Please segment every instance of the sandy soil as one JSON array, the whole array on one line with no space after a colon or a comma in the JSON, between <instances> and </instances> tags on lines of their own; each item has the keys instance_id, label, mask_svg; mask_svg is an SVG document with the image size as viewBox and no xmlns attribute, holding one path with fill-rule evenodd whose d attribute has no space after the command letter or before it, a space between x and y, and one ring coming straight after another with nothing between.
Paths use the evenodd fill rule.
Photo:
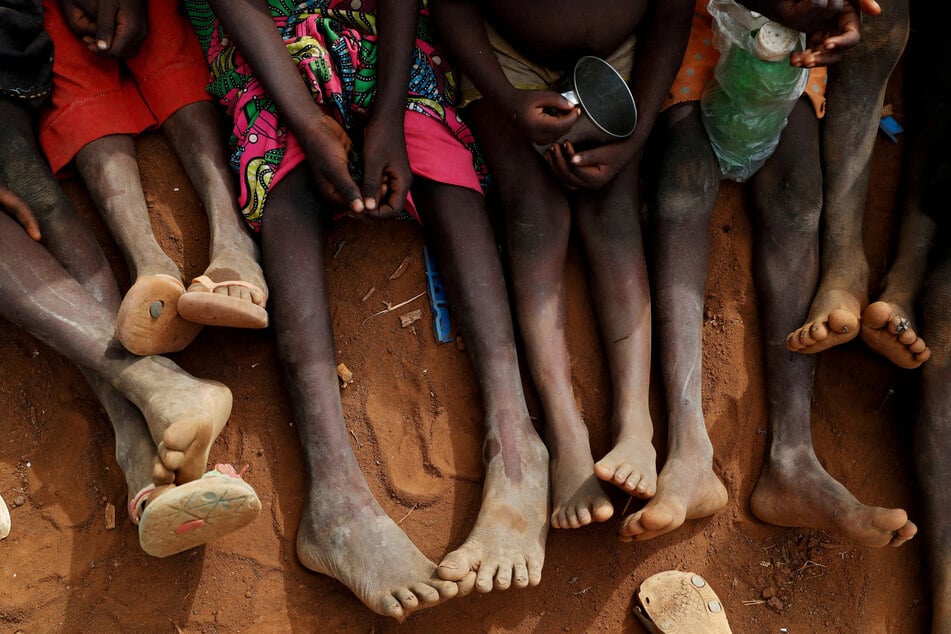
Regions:
<instances>
[{"instance_id":1,"label":"sandy soil","mask_svg":"<svg viewBox=\"0 0 951 634\"><path fill-rule=\"evenodd\" d=\"M295 558L294 539L304 488L301 453L277 367L271 333L207 329L175 360L196 375L224 381L235 393L234 416L212 451L211 460L251 465L246 477L259 493L265 509L255 525L204 547L160 561L143 554L125 510L126 491L114 457L114 438L104 415L75 366L9 324L0 324L0 406L7 431L0 440L0 492L11 506L13 533L0 544L0 631L345 631L468 632L643 631L630 611L632 592L645 577L668 568L697 571L714 584L736 632L922 632L929 607L918 540L899 549L865 550L827 534L768 526L752 517L747 502L759 470L766 440L761 338L750 272L751 229L737 185L723 187L711 229L714 255L706 301L704 336L704 406L716 453L716 469L728 487L731 503L712 518L688 523L682 530L646 543L620 544L615 536L618 520L576 531L551 532L543 581L538 588L466 597L409 617L402 625L372 614L337 581L306 571ZM387 302L399 302L425 290L421 233L411 222L375 226L343 221L333 228L327 249L338 357L356 376L341 394L354 448L377 498L427 555L436 560L464 539L474 522L480 498L480 404L466 352L455 344L437 345L425 299L408 308L424 308L423 320L401 329L397 312L364 320ZM917 516L909 454L910 381L855 342L820 356L814 402L814 432L818 454L828 470L867 503L903 506ZM189 276L202 271L208 233L195 194L161 136L148 135L138 143L146 188L163 243ZM571 261L569 305L574 386L599 456L609 445L607 422L610 391L579 259ZM879 139L865 239L876 289L897 233L891 225L901 148ZM122 259L93 214L86 194L72 182L67 189L104 242L122 285L129 284ZM653 406L661 455L665 433L659 383L655 375ZM413 258L406 273L392 282L388 278L406 256ZM116 507L116 528L106 528L107 506Z\"/></svg>"}]
</instances>

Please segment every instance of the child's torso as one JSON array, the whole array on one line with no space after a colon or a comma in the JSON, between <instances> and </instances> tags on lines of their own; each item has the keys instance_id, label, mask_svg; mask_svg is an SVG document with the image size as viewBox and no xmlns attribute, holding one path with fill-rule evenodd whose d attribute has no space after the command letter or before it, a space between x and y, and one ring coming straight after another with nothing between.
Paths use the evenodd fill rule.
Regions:
<instances>
[{"instance_id":1,"label":"child's torso","mask_svg":"<svg viewBox=\"0 0 951 634\"><path fill-rule=\"evenodd\" d=\"M488 0L482 4L487 18L506 40L524 55L536 63L555 69L568 67L582 55L590 54L606 57L615 51L635 30L644 16L650 0L610 0L594 3L560 0Z\"/></svg>"}]
</instances>

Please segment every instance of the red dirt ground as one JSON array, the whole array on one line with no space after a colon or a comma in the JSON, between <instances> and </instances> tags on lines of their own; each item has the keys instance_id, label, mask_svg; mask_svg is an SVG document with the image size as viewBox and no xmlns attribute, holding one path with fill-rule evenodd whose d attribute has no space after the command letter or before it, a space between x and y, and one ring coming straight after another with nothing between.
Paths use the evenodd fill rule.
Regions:
<instances>
[{"instance_id":1,"label":"red dirt ground","mask_svg":"<svg viewBox=\"0 0 951 634\"><path fill-rule=\"evenodd\" d=\"M670 568L701 572L719 593L735 632L922 632L930 604L922 575L919 539L899 549L866 550L824 533L767 526L751 516L747 501L760 469L766 438L761 339L750 271L751 230L738 186L724 185L710 232L714 244L704 331L704 406L716 453L716 467L731 495L727 509L648 543L620 544L615 536L619 520L575 531L552 531L541 586L464 598L410 616L403 624L372 614L337 581L306 571L295 558L294 541L304 490L301 453L277 366L271 333L206 329L188 350L172 357L192 373L227 383L236 396L233 417L212 451L211 460L251 465L246 477L259 493L265 508L255 525L204 547L159 561L142 553L125 510L126 490L114 458L113 432L89 389L73 365L9 324L0 326L0 406L8 432L0 441L0 492L11 506L13 533L0 544L0 631L174 631L517 632L644 631L631 613L631 594L646 576ZM388 302L401 302L425 289L420 230L410 222L375 226L343 221L333 228L327 250L338 358L355 373L354 383L341 392L352 443L376 497L427 555L436 560L463 541L473 524L480 500L480 404L465 350L436 343L425 299L423 321L402 329L396 312L363 321ZM903 506L916 516L908 433L912 418L908 379L855 342L820 356L814 401L814 430L817 452L828 470L868 504ZM189 276L202 271L208 233L196 197L162 137L149 134L138 145L149 200L163 243ZM576 393L589 425L596 455L607 450L609 385L578 258L569 266L571 350ZM897 233L892 224L900 147L878 140L865 240L876 289ZM122 284L129 284L123 263L79 186L69 183L69 191L104 243ZM387 279L407 255L414 258L406 274L393 282ZM657 421L664 421L658 380L655 376L653 407ZM117 528L106 529L106 504L117 507ZM663 455L664 425L658 422L657 441Z\"/></svg>"}]
</instances>

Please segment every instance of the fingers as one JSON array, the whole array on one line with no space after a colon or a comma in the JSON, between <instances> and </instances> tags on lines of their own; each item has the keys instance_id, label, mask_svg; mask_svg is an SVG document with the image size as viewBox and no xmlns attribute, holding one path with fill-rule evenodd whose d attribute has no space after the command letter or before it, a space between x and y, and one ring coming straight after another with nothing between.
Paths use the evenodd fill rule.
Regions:
<instances>
[{"instance_id":1,"label":"fingers","mask_svg":"<svg viewBox=\"0 0 951 634\"><path fill-rule=\"evenodd\" d=\"M101 52L105 52L109 50L112 44L116 28L116 21L119 7L117 0L100 0L98 8L98 14L95 18L96 22L96 48Z\"/></svg>"},{"instance_id":2,"label":"fingers","mask_svg":"<svg viewBox=\"0 0 951 634\"><path fill-rule=\"evenodd\" d=\"M133 56L139 49L148 32L148 20L142 6L136 2L132 2L130 7L124 7L119 10L116 17L113 39L109 51L113 56L123 58Z\"/></svg>"},{"instance_id":3,"label":"fingers","mask_svg":"<svg viewBox=\"0 0 951 634\"><path fill-rule=\"evenodd\" d=\"M881 15L882 10L879 4L874 0L857 0L857 5L861 12L873 16Z\"/></svg>"},{"instance_id":4,"label":"fingers","mask_svg":"<svg viewBox=\"0 0 951 634\"><path fill-rule=\"evenodd\" d=\"M0 206L9 211L19 223L23 226L27 233L34 241L41 241L41 233L39 224L32 210L26 202L17 194L0 183Z\"/></svg>"}]
</instances>

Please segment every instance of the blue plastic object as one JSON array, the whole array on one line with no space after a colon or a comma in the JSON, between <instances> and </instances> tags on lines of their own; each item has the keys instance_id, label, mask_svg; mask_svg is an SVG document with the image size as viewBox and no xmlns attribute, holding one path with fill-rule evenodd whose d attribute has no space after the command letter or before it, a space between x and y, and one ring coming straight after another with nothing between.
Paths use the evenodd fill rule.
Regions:
<instances>
[{"instance_id":1,"label":"blue plastic object","mask_svg":"<svg viewBox=\"0 0 951 634\"><path fill-rule=\"evenodd\" d=\"M880 119L879 127L884 134L894 143L898 143L897 135L904 131L901 125L891 116L885 116Z\"/></svg>"},{"instance_id":2,"label":"blue plastic object","mask_svg":"<svg viewBox=\"0 0 951 634\"><path fill-rule=\"evenodd\" d=\"M441 343L446 343L454 341L452 337L448 303L439 273L435 268L427 247L424 245L423 252L427 281L428 294L434 318L434 325L437 341Z\"/></svg>"}]
</instances>

